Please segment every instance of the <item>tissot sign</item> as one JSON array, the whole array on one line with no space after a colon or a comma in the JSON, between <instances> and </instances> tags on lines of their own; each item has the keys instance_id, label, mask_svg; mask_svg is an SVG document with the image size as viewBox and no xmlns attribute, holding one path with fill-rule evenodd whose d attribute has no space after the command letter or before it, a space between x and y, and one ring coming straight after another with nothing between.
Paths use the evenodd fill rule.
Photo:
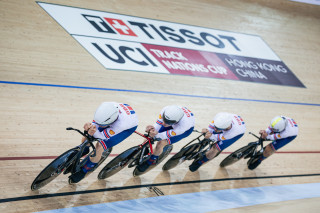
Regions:
<instances>
[{"instance_id":1,"label":"tissot sign","mask_svg":"<svg viewBox=\"0 0 320 213\"><path fill-rule=\"evenodd\" d=\"M304 86L263 40L259 36L243 34L187 25L105 12L39 2L37 3L51 16L72 36L100 62L105 68L148 72L187 75L228 79L304 87Z\"/></svg>"}]
</instances>

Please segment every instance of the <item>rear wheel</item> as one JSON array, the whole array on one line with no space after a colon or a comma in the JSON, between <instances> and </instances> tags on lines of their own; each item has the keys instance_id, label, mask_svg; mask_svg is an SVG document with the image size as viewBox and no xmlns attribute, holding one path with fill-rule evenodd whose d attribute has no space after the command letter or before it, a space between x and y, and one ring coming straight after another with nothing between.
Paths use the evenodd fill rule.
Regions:
<instances>
[{"instance_id":1,"label":"rear wheel","mask_svg":"<svg viewBox=\"0 0 320 213\"><path fill-rule=\"evenodd\" d=\"M169 170L184 162L184 161L188 159L192 156L197 152L199 147L200 147L200 144L196 143L198 144L193 144L186 147L182 149L167 161L164 165L162 169L165 170Z\"/></svg>"},{"instance_id":2,"label":"rear wheel","mask_svg":"<svg viewBox=\"0 0 320 213\"><path fill-rule=\"evenodd\" d=\"M65 168L69 167L75 160L76 156L79 151L79 149L78 148L74 148L67 151L58 157L54 160L46 167L39 174L35 179L32 184L31 186L31 190L37 190L51 182L54 179L63 172Z\"/></svg>"},{"instance_id":3,"label":"rear wheel","mask_svg":"<svg viewBox=\"0 0 320 213\"><path fill-rule=\"evenodd\" d=\"M238 161L247 155L254 147L254 145L247 145L235 151L229 155L220 163L220 167L225 167L230 165Z\"/></svg>"},{"instance_id":4,"label":"rear wheel","mask_svg":"<svg viewBox=\"0 0 320 213\"><path fill-rule=\"evenodd\" d=\"M98 179L104 179L109 177L115 174L121 170L133 161L134 161L136 155L137 156L141 150L139 146L135 146L127 150L120 154L112 160L102 169L98 175Z\"/></svg>"}]
</instances>

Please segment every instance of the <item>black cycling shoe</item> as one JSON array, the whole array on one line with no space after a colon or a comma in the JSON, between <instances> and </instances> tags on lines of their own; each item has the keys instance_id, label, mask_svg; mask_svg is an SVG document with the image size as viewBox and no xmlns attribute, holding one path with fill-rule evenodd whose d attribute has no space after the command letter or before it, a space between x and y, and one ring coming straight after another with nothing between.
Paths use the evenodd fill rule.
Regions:
<instances>
[{"instance_id":1,"label":"black cycling shoe","mask_svg":"<svg viewBox=\"0 0 320 213\"><path fill-rule=\"evenodd\" d=\"M253 170L260 165L262 161L259 159L255 159L257 160L252 160L254 161L250 162L250 164L248 164L248 168L251 170Z\"/></svg>"},{"instance_id":2,"label":"black cycling shoe","mask_svg":"<svg viewBox=\"0 0 320 213\"><path fill-rule=\"evenodd\" d=\"M189 170L192 172L194 172L198 170L201 165L202 164L198 163L198 161L194 163L189 166Z\"/></svg>"},{"instance_id":3,"label":"black cycling shoe","mask_svg":"<svg viewBox=\"0 0 320 213\"><path fill-rule=\"evenodd\" d=\"M193 172L197 171L202 164L203 163L200 163L203 158L203 155L200 159L196 160L189 166L189 170L192 172Z\"/></svg>"},{"instance_id":4,"label":"black cycling shoe","mask_svg":"<svg viewBox=\"0 0 320 213\"><path fill-rule=\"evenodd\" d=\"M199 158L198 156L189 167L189 169L191 172L195 172L204 162L202 162L203 159L205 155L206 154L202 152L202 153L199 154Z\"/></svg>"},{"instance_id":5,"label":"black cycling shoe","mask_svg":"<svg viewBox=\"0 0 320 213\"><path fill-rule=\"evenodd\" d=\"M81 170L80 171L75 173L70 176L69 177L69 181L70 185L72 183L77 183L79 182L85 177L86 173Z\"/></svg>"},{"instance_id":6,"label":"black cycling shoe","mask_svg":"<svg viewBox=\"0 0 320 213\"><path fill-rule=\"evenodd\" d=\"M253 170L260 165L262 161L260 159L262 155L262 153L259 153L256 157L252 158L251 157L247 163L249 169L252 170Z\"/></svg>"},{"instance_id":7,"label":"black cycling shoe","mask_svg":"<svg viewBox=\"0 0 320 213\"><path fill-rule=\"evenodd\" d=\"M141 172L145 172L150 166L151 165L146 162L148 161L143 162L140 166L139 164L137 167L138 171Z\"/></svg>"}]
</instances>

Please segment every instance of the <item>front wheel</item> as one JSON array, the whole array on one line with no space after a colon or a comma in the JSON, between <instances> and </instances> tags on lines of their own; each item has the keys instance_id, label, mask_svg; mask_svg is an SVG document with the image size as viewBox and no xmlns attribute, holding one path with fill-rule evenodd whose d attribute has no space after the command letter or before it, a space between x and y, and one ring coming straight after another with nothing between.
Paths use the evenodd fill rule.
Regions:
<instances>
[{"instance_id":1,"label":"front wheel","mask_svg":"<svg viewBox=\"0 0 320 213\"><path fill-rule=\"evenodd\" d=\"M137 155L141 149L138 145L127 150L120 154L112 160L102 169L98 175L98 179L104 179L109 177L115 174L121 170L125 167L132 162Z\"/></svg>"},{"instance_id":2,"label":"front wheel","mask_svg":"<svg viewBox=\"0 0 320 213\"><path fill-rule=\"evenodd\" d=\"M251 151L253 147L253 145L247 145L235 151L229 155L220 163L220 167L225 167L230 165L240 160L241 159Z\"/></svg>"},{"instance_id":3,"label":"front wheel","mask_svg":"<svg viewBox=\"0 0 320 213\"><path fill-rule=\"evenodd\" d=\"M54 160L46 167L39 174L35 179L32 184L31 186L31 190L37 190L51 182L54 179L63 172L65 168L71 165L75 159L75 157L79 151L79 149L78 148L74 148L67 151L58 157Z\"/></svg>"},{"instance_id":4,"label":"front wheel","mask_svg":"<svg viewBox=\"0 0 320 213\"><path fill-rule=\"evenodd\" d=\"M167 161L164 165L162 169L163 170L169 170L184 162L187 159L195 153L197 152L200 146L200 144L196 143L198 144L193 144L186 147L182 149Z\"/></svg>"}]
</instances>

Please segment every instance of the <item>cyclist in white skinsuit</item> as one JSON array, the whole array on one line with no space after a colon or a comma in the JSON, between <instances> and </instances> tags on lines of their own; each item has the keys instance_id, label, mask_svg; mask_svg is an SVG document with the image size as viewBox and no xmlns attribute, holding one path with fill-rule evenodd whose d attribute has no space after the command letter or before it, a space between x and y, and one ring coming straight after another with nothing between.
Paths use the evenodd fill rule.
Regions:
<instances>
[{"instance_id":1,"label":"cyclist in white skinsuit","mask_svg":"<svg viewBox=\"0 0 320 213\"><path fill-rule=\"evenodd\" d=\"M88 133L96 138L102 139L96 146L96 157L90 157L83 167L80 170L80 171L74 174L69 177L72 183L76 183L82 180L85 176L87 172L91 170L96 166L100 159L104 151L118 144L124 140L132 134L136 130L138 123L138 118L135 112L132 107L127 104L111 102L103 102L97 109L95 113L93 122L84 124L84 130L88 131ZM84 142L86 138L82 138L82 142ZM86 152L90 151L88 146Z\"/></svg>"},{"instance_id":2,"label":"cyclist in white skinsuit","mask_svg":"<svg viewBox=\"0 0 320 213\"><path fill-rule=\"evenodd\" d=\"M184 107L173 105L164 107L161 111L158 119L154 125L148 125L146 128L146 132L149 132L149 136L154 138L157 142L158 141L155 149L153 155L151 155L149 159L142 164L138 166L138 171L142 172L146 171L150 165L155 165L160 155L163 151L163 148L168 144L173 144L190 135L194 128L195 121L193 113L188 109Z\"/></svg>"},{"instance_id":3,"label":"cyclist in white skinsuit","mask_svg":"<svg viewBox=\"0 0 320 213\"><path fill-rule=\"evenodd\" d=\"M211 123L210 123L208 128L201 131L204 133L206 133L205 138L210 140L217 141L217 143L199 159L194 161L189 167L190 171L194 172L202 165L212 159L216 157L220 152L228 147L241 138L244 134L246 129L245 124L242 118L235 114L225 113L227 112L221 112L216 115Z\"/></svg>"},{"instance_id":4,"label":"cyclist in white skinsuit","mask_svg":"<svg viewBox=\"0 0 320 213\"><path fill-rule=\"evenodd\" d=\"M272 143L271 143L264 147L264 149L263 154L261 154L255 158L252 159L248 161L248 168L252 170L256 168L260 163L279 149L286 145L292 141L297 137L298 133L298 126L296 122L291 118L283 116L276 116L271 120L270 125L266 130L260 130L260 132L259 132L264 139L272 140Z\"/></svg>"}]
</instances>

